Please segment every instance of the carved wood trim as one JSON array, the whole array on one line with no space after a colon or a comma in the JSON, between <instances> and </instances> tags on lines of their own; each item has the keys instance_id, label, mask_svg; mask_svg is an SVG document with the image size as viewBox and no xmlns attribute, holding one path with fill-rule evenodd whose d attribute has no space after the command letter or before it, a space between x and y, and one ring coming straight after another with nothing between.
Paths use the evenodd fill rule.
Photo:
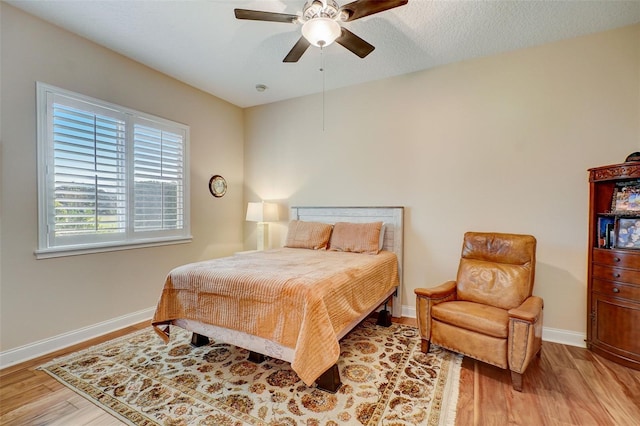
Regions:
<instances>
[{"instance_id":1,"label":"carved wood trim","mask_svg":"<svg viewBox=\"0 0 640 426\"><path fill-rule=\"evenodd\" d=\"M623 178L640 178L640 163L623 163L619 164L589 169L590 173L590 182L603 181Z\"/></svg>"}]
</instances>

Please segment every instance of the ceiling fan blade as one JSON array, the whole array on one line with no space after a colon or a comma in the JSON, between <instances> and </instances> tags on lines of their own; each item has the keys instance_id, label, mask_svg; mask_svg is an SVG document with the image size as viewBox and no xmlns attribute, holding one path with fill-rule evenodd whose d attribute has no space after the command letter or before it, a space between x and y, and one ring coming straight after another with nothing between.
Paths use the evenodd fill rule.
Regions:
<instances>
[{"instance_id":1,"label":"ceiling fan blade","mask_svg":"<svg viewBox=\"0 0 640 426\"><path fill-rule=\"evenodd\" d=\"M345 11L348 15L346 22L352 21L367 16L381 12L407 4L409 0L356 0L341 7L340 10Z\"/></svg>"},{"instance_id":2,"label":"ceiling fan blade","mask_svg":"<svg viewBox=\"0 0 640 426\"><path fill-rule=\"evenodd\" d=\"M356 35L345 28L341 28L341 35L335 41L361 58L365 57L373 51L375 47Z\"/></svg>"},{"instance_id":3,"label":"ceiling fan blade","mask_svg":"<svg viewBox=\"0 0 640 426\"><path fill-rule=\"evenodd\" d=\"M234 9L236 19L239 19L265 21L287 23L294 23L298 21L298 17L297 15L278 13L260 11L243 9Z\"/></svg>"},{"instance_id":4,"label":"ceiling fan blade","mask_svg":"<svg viewBox=\"0 0 640 426\"><path fill-rule=\"evenodd\" d=\"M297 62L302 56L310 45L309 41L305 37L300 37L300 38L287 55L282 62Z\"/></svg>"}]
</instances>

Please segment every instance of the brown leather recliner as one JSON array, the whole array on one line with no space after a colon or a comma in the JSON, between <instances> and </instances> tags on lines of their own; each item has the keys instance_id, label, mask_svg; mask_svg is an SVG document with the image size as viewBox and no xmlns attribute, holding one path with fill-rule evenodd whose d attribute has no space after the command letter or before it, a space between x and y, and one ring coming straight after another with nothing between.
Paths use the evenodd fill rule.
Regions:
<instances>
[{"instance_id":1,"label":"brown leather recliner","mask_svg":"<svg viewBox=\"0 0 640 426\"><path fill-rule=\"evenodd\" d=\"M510 369L514 390L522 391L522 375L535 355L540 356L543 315L543 299L532 294L534 284L536 257L536 239L529 235L467 232L465 236L456 281L449 281L435 288L419 288L415 290L418 325L422 340L422 351L427 353L432 343L504 369Z\"/></svg>"}]
</instances>

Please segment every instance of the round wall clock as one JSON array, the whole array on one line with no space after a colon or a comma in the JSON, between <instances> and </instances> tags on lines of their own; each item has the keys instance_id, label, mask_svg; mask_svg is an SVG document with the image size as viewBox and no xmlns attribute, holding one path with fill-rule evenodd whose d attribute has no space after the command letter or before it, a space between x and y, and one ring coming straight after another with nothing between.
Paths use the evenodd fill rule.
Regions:
<instances>
[{"instance_id":1,"label":"round wall clock","mask_svg":"<svg viewBox=\"0 0 640 426\"><path fill-rule=\"evenodd\" d=\"M209 184L209 189L212 195L218 198L224 196L227 190L227 182L221 175L215 175L210 178Z\"/></svg>"}]
</instances>

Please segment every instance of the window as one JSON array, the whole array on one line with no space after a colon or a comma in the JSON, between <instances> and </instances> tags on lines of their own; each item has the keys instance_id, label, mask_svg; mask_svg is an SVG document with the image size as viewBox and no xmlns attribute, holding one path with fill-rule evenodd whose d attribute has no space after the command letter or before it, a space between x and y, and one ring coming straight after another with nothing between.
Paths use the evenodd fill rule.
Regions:
<instances>
[{"instance_id":1,"label":"window","mask_svg":"<svg viewBox=\"0 0 640 426\"><path fill-rule=\"evenodd\" d=\"M40 258L190 241L188 169L188 150L189 128L190 127L44 84L37 83L38 120L38 147L39 245L36 255Z\"/></svg>"}]
</instances>

